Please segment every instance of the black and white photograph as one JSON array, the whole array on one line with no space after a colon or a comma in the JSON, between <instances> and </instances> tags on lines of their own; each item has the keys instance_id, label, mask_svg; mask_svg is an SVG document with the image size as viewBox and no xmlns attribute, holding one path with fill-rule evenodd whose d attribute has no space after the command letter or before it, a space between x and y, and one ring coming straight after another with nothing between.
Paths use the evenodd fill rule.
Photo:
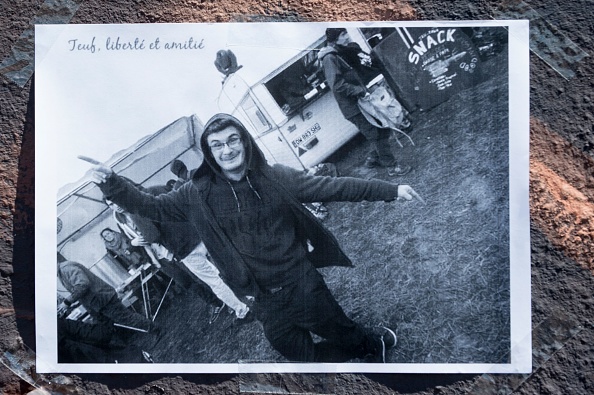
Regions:
<instances>
[{"instance_id":1,"label":"black and white photograph","mask_svg":"<svg viewBox=\"0 0 594 395\"><path fill-rule=\"evenodd\" d=\"M531 371L530 244L528 194L529 89L528 21L474 21L71 25L36 25L35 34L36 201L36 314L37 372L47 373L240 373L291 372L314 373L355 372L384 373L527 373Z\"/></svg>"}]
</instances>

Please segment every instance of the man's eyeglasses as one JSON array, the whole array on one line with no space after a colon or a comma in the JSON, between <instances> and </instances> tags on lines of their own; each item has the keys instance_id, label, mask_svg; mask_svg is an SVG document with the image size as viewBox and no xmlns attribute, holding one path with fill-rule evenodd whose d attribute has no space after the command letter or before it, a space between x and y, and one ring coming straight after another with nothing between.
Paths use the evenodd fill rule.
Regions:
<instances>
[{"instance_id":1,"label":"man's eyeglasses","mask_svg":"<svg viewBox=\"0 0 594 395\"><path fill-rule=\"evenodd\" d=\"M235 135L231 137L225 142L216 141L212 142L209 146L212 152L223 150L225 145L226 145L231 149L236 148L240 145L242 140L240 136Z\"/></svg>"}]
</instances>

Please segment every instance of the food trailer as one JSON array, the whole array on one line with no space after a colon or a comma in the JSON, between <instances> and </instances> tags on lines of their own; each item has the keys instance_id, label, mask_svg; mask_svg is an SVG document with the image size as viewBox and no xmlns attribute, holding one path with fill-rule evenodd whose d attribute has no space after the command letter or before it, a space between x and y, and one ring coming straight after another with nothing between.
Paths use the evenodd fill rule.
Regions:
<instances>
[{"instance_id":1,"label":"food trailer","mask_svg":"<svg viewBox=\"0 0 594 395\"><path fill-rule=\"evenodd\" d=\"M251 54L250 65L242 67L225 78L218 101L219 111L234 115L242 121L252 135L270 163L280 163L298 169L307 169L320 163L358 133L356 127L344 118L325 79L321 64L318 59L318 53L325 45L324 30L314 31L315 37L301 37L301 50L295 50L287 57L287 51L278 51L269 47L266 56L257 57ZM347 29L352 39L360 44L366 51L370 49L359 29ZM279 42L277 46L283 49L283 43ZM236 57L241 61L241 54Z\"/></svg>"}]
</instances>

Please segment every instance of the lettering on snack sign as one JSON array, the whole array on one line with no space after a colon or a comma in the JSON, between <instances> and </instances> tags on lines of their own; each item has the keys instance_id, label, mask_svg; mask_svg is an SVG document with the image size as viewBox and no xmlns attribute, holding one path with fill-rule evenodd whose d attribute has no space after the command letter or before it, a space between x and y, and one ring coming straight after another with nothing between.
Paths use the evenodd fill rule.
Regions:
<instances>
[{"instance_id":1,"label":"lettering on snack sign","mask_svg":"<svg viewBox=\"0 0 594 395\"><path fill-rule=\"evenodd\" d=\"M408 54L408 61L413 64L417 64L423 55L433 47L447 42L455 42L454 35L457 29L446 29L428 33L430 34L421 36L416 44L412 46L412 48Z\"/></svg>"}]
</instances>

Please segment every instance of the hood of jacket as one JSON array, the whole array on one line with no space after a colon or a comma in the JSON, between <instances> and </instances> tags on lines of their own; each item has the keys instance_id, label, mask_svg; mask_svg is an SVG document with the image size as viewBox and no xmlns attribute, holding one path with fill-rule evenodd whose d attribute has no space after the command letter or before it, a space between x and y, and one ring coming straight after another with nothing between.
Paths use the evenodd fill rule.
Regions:
<instances>
[{"instance_id":1,"label":"hood of jacket","mask_svg":"<svg viewBox=\"0 0 594 395\"><path fill-rule=\"evenodd\" d=\"M245 159L248 170L256 168L267 163L263 153L257 145L254 139L242 123L236 118L228 114L224 114L220 113L213 116L206 124L203 132L200 138L200 147L203 153L204 159L201 165L193 172L192 179L196 179L205 175L217 175L224 178L224 175L219 165L217 164L207 143L207 138L210 134L218 132L230 126L235 127L239 133L245 149Z\"/></svg>"}]
</instances>

